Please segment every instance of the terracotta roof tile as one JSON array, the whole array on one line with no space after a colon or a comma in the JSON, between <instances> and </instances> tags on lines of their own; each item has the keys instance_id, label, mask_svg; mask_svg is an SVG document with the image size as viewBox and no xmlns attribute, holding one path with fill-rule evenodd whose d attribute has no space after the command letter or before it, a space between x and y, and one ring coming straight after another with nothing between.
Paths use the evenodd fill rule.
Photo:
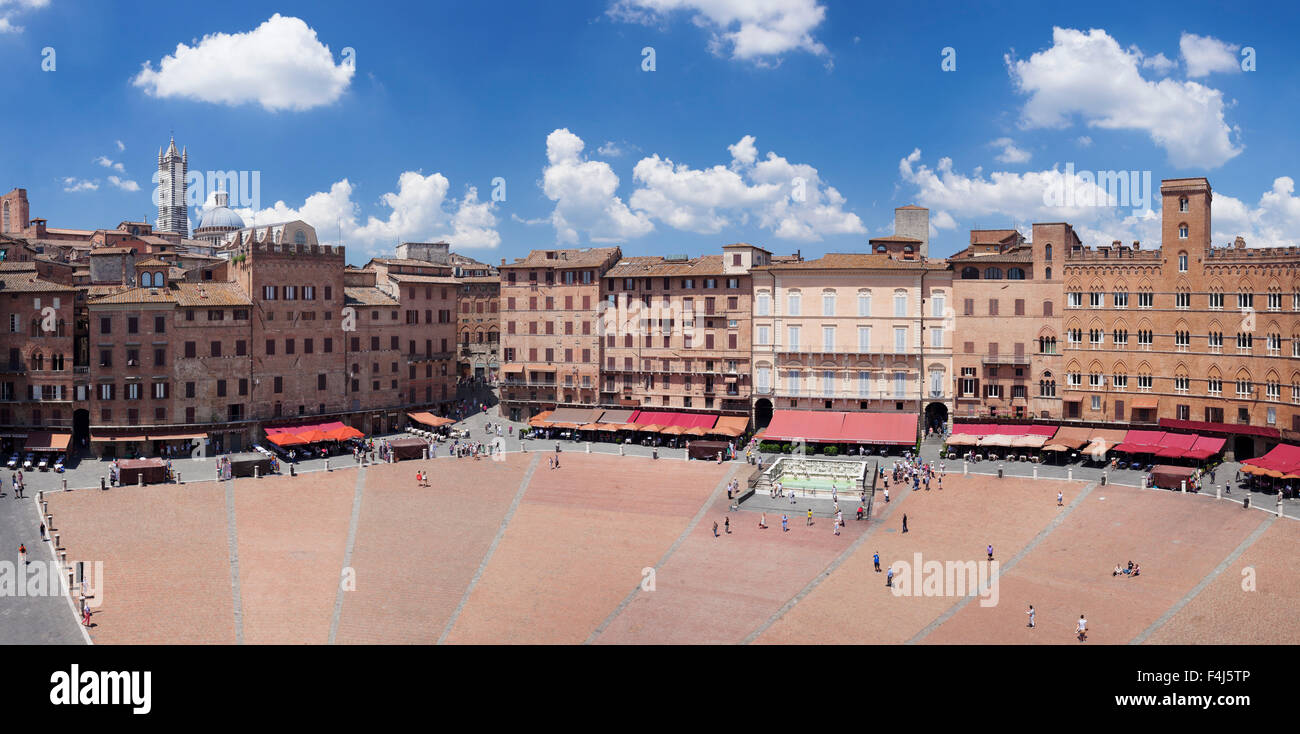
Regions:
<instances>
[{"instance_id":1,"label":"terracotta roof tile","mask_svg":"<svg viewBox=\"0 0 1300 734\"><path fill-rule=\"evenodd\" d=\"M372 287L344 287L345 305L378 306L399 306L399 302L381 289Z\"/></svg>"}]
</instances>

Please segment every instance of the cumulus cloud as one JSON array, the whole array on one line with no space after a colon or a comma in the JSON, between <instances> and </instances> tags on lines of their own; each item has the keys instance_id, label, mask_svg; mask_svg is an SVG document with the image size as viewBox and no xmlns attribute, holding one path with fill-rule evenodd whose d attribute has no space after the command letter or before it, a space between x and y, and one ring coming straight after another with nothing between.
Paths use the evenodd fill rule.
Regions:
<instances>
[{"instance_id":1,"label":"cumulus cloud","mask_svg":"<svg viewBox=\"0 0 1300 734\"><path fill-rule=\"evenodd\" d=\"M688 15L694 24L711 32L709 48L714 54L766 65L778 63L783 54L793 51L802 51L820 56L829 54L826 47L814 38L813 31L825 20L826 8L814 0L670 0L618 0L607 10L610 17L620 21L646 24L663 23L670 14L680 12Z\"/></svg>"},{"instance_id":2,"label":"cumulus cloud","mask_svg":"<svg viewBox=\"0 0 1300 734\"><path fill-rule=\"evenodd\" d=\"M1234 142L1235 132L1225 121L1223 93L1193 81L1146 80L1140 72L1141 52L1124 49L1102 29L1082 31L1057 27L1053 31L1053 46L1024 60L1004 58L1017 89L1028 97L1022 110L1021 123L1024 128L1066 128L1077 115L1091 128L1143 131L1164 150L1173 166L1215 168L1236 156L1244 149Z\"/></svg>"},{"instance_id":3,"label":"cumulus cloud","mask_svg":"<svg viewBox=\"0 0 1300 734\"><path fill-rule=\"evenodd\" d=\"M125 149L125 144L120 140L116 140L115 143L117 148L119 152L123 152Z\"/></svg>"},{"instance_id":4,"label":"cumulus cloud","mask_svg":"<svg viewBox=\"0 0 1300 734\"><path fill-rule=\"evenodd\" d=\"M858 215L844 210L845 199L836 189L822 182L818 170L807 164L795 164L771 151L759 160L755 137L748 135L727 148L732 157L727 167L720 164L704 169L696 169L655 155L642 159L634 168L634 179L640 186L628 200L632 207L675 229L706 234L715 234L730 226L753 225L770 231L778 238L805 241L820 241L825 235L866 233L866 229Z\"/></svg>"},{"instance_id":5,"label":"cumulus cloud","mask_svg":"<svg viewBox=\"0 0 1300 734\"><path fill-rule=\"evenodd\" d=\"M1164 75L1169 73L1176 68L1178 63L1168 58L1162 53L1158 53L1152 57L1143 57L1141 63L1141 67L1151 69L1156 73L1160 75Z\"/></svg>"},{"instance_id":6,"label":"cumulus cloud","mask_svg":"<svg viewBox=\"0 0 1300 734\"><path fill-rule=\"evenodd\" d=\"M232 34L217 33L204 36L194 47L180 42L173 54L163 57L156 68L147 60L131 83L158 98L182 98L227 105L256 103L271 111L308 109L335 102L348 87L355 72L354 65L345 61L335 63L328 46L320 42L315 31L299 18L282 16L277 13L252 31Z\"/></svg>"},{"instance_id":7,"label":"cumulus cloud","mask_svg":"<svg viewBox=\"0 0 1300 734\"><path fill-rule=\"evenodd\" d=\"M956 171L950 158L942 157L933 169L921 162L921 151L917 149L899 162L899 177L914 189L913 201L931 209L931 222L955 225L958 220L983 227L1025 225L1035 222L1070 222L1086 243L1109 242L1113 240L1158 242L1160 235L1158 181L1152 181L1152 191L1142 192L1147 200L1139 212L1134 212L1136 200L1117 207L1105 183L1091 179L1082 172L1072 172L1058 168L1020 173L994 171L987 175L978 167L970 175ZM1073 196L1056 198L1053 193L1067 190L1073 192Z\"/></svg>"},{"instance_id":8,"label":"cumulus cloud","mask_svg":"<svg viewBox=\"0 0 1300 734\"><path fill-rule=\"evenodd\" d=\"M94 191L99 188L99 184L95 181L73 177L65 177L63 180L63 191L70 192Z\"/></svg>"},{"instance_id":9,"label":"cumulus cloud","mask_svg":"<svg viewBox=\"0 0 1300 734\"><path fill-rule=\"evenodd\" d=\"M500 242L493 202L479 202L476 187L468 187L460 199L448 199L449 180L439 172L427 175L414 171L406 171L399 176L397 190L380 196L380 202L389 211L382 217L372 214L362 217L361 208L353 199L354 187L348 178L335 182L328 191L313 193L297 208L278 200L273 206L255 212L250 209L236 210L247 224L302 219L316 228L321 241L332 241L341 228L344 244L360 246L363 251L373 255L388 251L401 241L447 240L455 248L495 248Z\"/></svg>"},{"instance_id":10,"label":"cumulus cloud","mask_svg":"<svg viewBox=\"0 0 1300 734\"><path fill-rule=\"evenodd\" d=\"M25 11L44 8L49 5L49 0L0 0L0 34L9 33L17 34L23 32L24 27L13 22L12 18Z\"/></svg>"},{"instance_id":11,"label":"cumulus cloud","mask_svg":"<svg viewBox=\"0 0 1300 734\"><path fill-rule=\"evenodd\" d=\"M1215 72L1240 72L1241 68L1238 55L1239 45L1230 44L1211 37L1206 37L1184 32L1181 36L1179 44L1181 55L1187 70L1187 75L1192 78L1203 77Z\"/></svg>"},{"instance_id":12,"label":"cumulus cloud","mask_svg":"<svg viewBox=\"0 0 1300 734\"><path fill-rule=\"evenodd\" d=\"M1283 176L1275 179L1270 190L1263 193L1254 206L1220 192L1215 192L1212 202L1213 241L1219 245L1231 243L1237 236L1241 236L1252 246L1271 246L1300 244L1300 197L1295 195L1295 181L1291 177Z\"/></svg>"},{"instance_id":13,"label":"cumulus cloud","mask_svg":"<svg viewBox=\"0 0 1300 734\"><path fill-rule=\"evenodd\" d=\"M542 187L546 196L556 203L550 219L560 244L578 244L583 232L592 242L616 242L638 237L653 231L654 227L646 214L632 211L616 193L620 180L608 163L587 159L582 153L586 144L566 128L551 131L546 140L548 164L543 173Z\"/></svg>"},{"instance_id":14,"label":"cumulus cloud","mask_svg":"<svg viewBox=\"0 0 1300 734\"><path fill-rule=\"evenodd\" d=\"M107 179L111 185L121 190L129 192L136 192L140 190L139 184L134 181L121 178L115 175L109 175Z\"/></svg>"},{"instance_id":15,"label":"cumulus cloud","mask_svg":"<svg viewBox=\"0 0 1300 734\"><path fill-rule=\"evenodd\" d=\"M1016 146L1011 138L1003 137L991 142L990 146L1003 149L995 158L1000 162L1010 164L1027 162L1031 157L1031 153Z\"/></svg>"},{"instance_id":16,"label":"cumulus cloud","mask_svg":"<svg viewBox=\"0 0 1300 734\"><path fill-rule=\"evenodd\" d=\"M1091 137L1084 135L1086 136L1081 136L1076 139L1077 144L1081 147L1088 147L1092 145L1093 141Z\"/></svg>"}]
</instances>

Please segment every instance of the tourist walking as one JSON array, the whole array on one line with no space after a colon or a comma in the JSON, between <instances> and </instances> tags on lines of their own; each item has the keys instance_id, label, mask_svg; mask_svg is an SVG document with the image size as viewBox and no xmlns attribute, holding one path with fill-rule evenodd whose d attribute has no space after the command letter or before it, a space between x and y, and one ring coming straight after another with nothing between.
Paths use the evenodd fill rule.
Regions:
<instances>
[{"instance_id":1,"label":"tourist walking","mask_svg":"<svg viewBox=\"0 0 1300 734\"><path fill-rule=\"evenodd\" d=\"M1035 629L1035 621L1036 613L1034 608L1031 603L1028 608L1027 614L1028 618L1028 628Z\"/></svg>"},{"instance_id":2,"label":"tourist walking","mask_svg":"<svg viewBox=\"0 0 1300 734\"><path fill-rule=\"evenodd\" d=\"M781 521L782 527L783 532L788 532L789 529L788 524L788 516L783 513Z\"/></svg>"},{"instance_id":3,"label":"tourist walking","mask_svg":"<svg viewBox=\"0 0 1300 734\"><path fill-rule=\"evenodd\" d=\"M724 526L726 535L731 533L730 529L729 517L724 518Z\"/></svg>"},{"instance_id":4,"label":"tourist walking","mask_svg":"<svg viewBox=\"0 0 1300 734\"><path fill-rule=\"evenodd\" d=\"M888 570L886 576L886 586L892 588L892 580L894 576L894 571L892 565Z\"/></svg>"},{"instance_id":5,"label":"tourist walking","mask_svg":"<svg viewBox=\"0 0 1300 734\"><path fill-rule=\"evenodd\" d=\"M1057 503L1058 507L1063 505L1063 491L1058 491Z\"/></svg>"},{"instance_id":6,"label":"tourist walking","mask_svg":"<svg viewBox=\"0 0 1300 734\"><path fill-rule=\"evenodd\" d=\"M902 518L902 533L908 533L907 515L905 513Z\"/></svg>"},{"instance_id":7,"label":"tourist walking","mask_svg":"<svg viewBox=\"0 0 1300 734\"><path fill-rule=\"evenodd\" d=\"M19 550L20 564L25 567L27 564L27 551L24 544L20 543Z\"/></svg>"},{"instance_id":8,"label":"tourist walking","mask_svg":"<svg viewBox=\"0 0 1300 734\"><path fill-rule=\"evenodd\" d=\"M712 529L714 537L717 538L719 537L718 528L718 523L714 520Z\"/></svg>"},{"instance_id":9,"label":"tourist walking","mask_svg":"<svg viewBox=\"0 0 1300 734\"><path fill-rule=\"evenodd\" d=\"M813 519L813 513L810 507L807 512L807 526L810 526L814 524Z\"/></svg>"},{"instance_id":10,"label":"tourist walking","mask_svg":"<svg viewBox=\"0 0 1300 734\"><path fill-rule=\"evenodd\" d=\"M988 561L991 562L994 560L993 546L990 543L987 547L987 553Z\"/></svg>"},{"instance_id":11,"label":"tourist walking","mask_svg":"<svg viewBox=\"0 0 1300 734\"><path fill-rule=\"evenodd\" d=\"M1087 638L1087 622L1083 614L1081 614L1076 626L1076 634L1080 642L1085 642Z\"/></svg>"},{"instance_id":12,"label":"tourist walking","mask_svg":"<svg viewBox=\"0 0 1300 734\"><path fill-rule=\"evenodd\" d=\"M874 571L878 573L881 572L880 563L880 557L878 551L873 554Z\"/></svg>"}]
</instances>

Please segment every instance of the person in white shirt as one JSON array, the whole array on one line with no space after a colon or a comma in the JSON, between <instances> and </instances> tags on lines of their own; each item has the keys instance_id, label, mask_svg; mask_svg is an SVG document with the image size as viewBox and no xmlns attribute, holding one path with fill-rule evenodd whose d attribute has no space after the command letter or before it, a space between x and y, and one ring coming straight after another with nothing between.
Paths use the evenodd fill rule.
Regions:
<instances>
[{"instance_id":1,"label":"person in white shirt","mask_svg":"<svg viewBox=\"0 0 1300 734\"><path fill-rule=\"evenodd\" d=\"M1087 634L1087 622L1083 614L1081 614L1076 627L1076 632L1078 637L1081 642L1086 640Z\"/></svg>"},{"instance_id":2,"label":"person in white shirt","mask_svg":"<svg viewBox=\"0 0 1300 734\"><path fill-rule=\"evenodd\" d=\"M1029 605L1027 613L1028 617L1028 628L1035 628L1035 622L1036 612L1032 604Z\"/></svg>"}]
</instances>

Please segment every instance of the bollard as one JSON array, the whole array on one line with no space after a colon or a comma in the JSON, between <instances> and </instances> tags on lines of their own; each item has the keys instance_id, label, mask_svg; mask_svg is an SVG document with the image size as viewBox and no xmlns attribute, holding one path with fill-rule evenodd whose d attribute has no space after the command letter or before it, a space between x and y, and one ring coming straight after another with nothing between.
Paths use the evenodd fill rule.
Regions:
<instances>
[{"instance_id":1,"label":"bollard","mask_svg":"<svg viewBox=\"0 0 1300 734\"><path fill-rule=\"evenodd\" d=\"M107 489L106 481L104 477L101 476L101 489L102 491Z\"/></svg>"},{"instance_id":2,"label":"bollard","mask_svg":"<svg viewBox=\"0 0 1300 734\"><path fill-rule=\"evenodd\" d=\"M591 443L586 441L585 446L585 452L589 454L591 453Z\"/></svg>"},{"instance_id":3,"label":"bollard","mask_svg":"<svg viewBox=\"0 0 1300 734\"><path fill-rule=\"evenodd\" d=\"M1216 491L1216 499L1222 499L1222 485L1215 485Z\"/></svg>"},{"instance_id":4,"label":"bollard","mask_svg":"<svg viewBox=\"0 0 1300 734\"><path fill-rule=\"evenodd\" d=\"M428 461L429 457L429 449L426 447L423 451L423 459Z\"/></svg>"},{"instance_id":5,"label":"bollard","mask_svg":"<svg viewBox=\"0 0 1300 734\"><path fill-rule=\"evenodd\" d=\"M330 467L330 463L328 458L326 458L325 461L325 470L328 472L332 471Z\"/></svg>"},{"instance_id":6,"label":"bollard","mask_svg":"<svg viewBox=\"0 0 1300 734\"><path fill-rule=\"evenodd\" d=\"M39 501L43 501L43 494L44 494L43 490L39 491L38 492L38 499Z\"/></svg>"},{"instance_id":7,"label":"bollard","mask_svg":"<svg viewBox=\"0 0 1300 734\"><path fill-rule=\"evenodd\" d=\"M260 466L255 465L254 468L254 478L256 479L260 478Z\"/></svg>"},{"instance_id":8,"label":"bollard","mask_svg":"<svg viewBox=\"0 0 1300 734\"><path fill-rule=\"evenodd\" d=\"M997 471L997 477L1000 479L1004 477L1004 464L999 464Z\"/></svg>"},{"instance_id":9,"label":"bollard","mask_svg":"<svg viewBox=\"0 0 1300 734\"><path fill-rule=\"evenodd\" d=\"M1283 517L1284 513L1284 508L1283 499L1279 496L1277 508L1277 517Z\"/></svg>"},{"instance_id":10,"label":"bollard","mask_svg":"<svg viewBox=\"0 0 1300 734\"><path fill-rule=\"evenodd\" d=\"M139 472L137 476L137 487L143 487L143 472Z\"/></svg>"},{"instance_id":11,"label":"bollard","mask_svg":"<svg viewBox=\"0 0 1300 734\"><path fill-rule=\"evenodd\" d=\"M57 533L53 535L53 540L56 550L60 545L60 541L61 533Z\"/></svg>"},{"instance_id":12,"label":"bollard","mask_svg":"<svg viewBox=\"0 0 1300 734\"><path fill-rule=\"evenodd\" d=\"M48 502L41 499L42 513L44 514L48 514Z\"/></svg>"},{"instance_id":13,"label":"bollard","mask_svg":"<svg viewBox=\"0 0 1300 734\"><path fill-rule=\"evenodd\" d=\"M1107 483L1108 479L1107 474L1103 472L1101 476L1100 483L1104 487Z\"/></svg>"},{"instance_id":14,"label":"bollard","mask_svg":"<svg viewBox=\"0 0 1300 734\"><path fill-rule=\"evenodd\" d=\"M66 478L62 478L62 483L63 491L68 491L68 483Z\"/></svg>"},{"instance_id":15,"label":"bollard","mask_svg":"<svg viewBox=\"0 0 1300 734\"><path fill-rule=\"evenodd\" d=\"M1182 492L1183 494L1187 494L1187 480L1185 479L1178 483L1178 491Z\"/></svg>"},{"instance_id":16,"label":"bollard","mask_svg":"<svg viewBox=\"0 0 1300 734\"><path fill-rule=\"evenodd\" d=\"M290 476L292 477L296 477L296 465L292 464L290 466Z\"/></svg>"},{"instance_id":17,"label":"bollard","mask_svg":"<svg viewBox=\"0 0 1300 734\"><path fill-rule=\"evenodd\" d=\"M963 475L968 475L968 464L966 460L963 460Z\"/></svg>"},{"instance_id":18,"label":"bollard","mask_svg":"<svg viewBox=\"0 0 1300 734\"><path fill-rule=\"evenodd\" d=\"M1038 479L1038 467L1034 466L1034 479Z\"/></svg>"},{"instance_id":19,"label":"bollard","mask_svg":"<svg viewBox=\"0 0 1300 734\"><path fill-rule=\"evenodd\" d=\"M177 483L180 484L184 484L181 472L178 471L176 475L177 477Z\"/></svg>"},{"instance_id":20,"label":"bollard","mask_svg":"<svg viewBox=\"0 0 1300 734\"><path fill-rule=\"evenodd\" d=\"M1067 480L1072 480L1073 478L1073 469L1074 468L1070 467L1067 470Z\"/></svg>"},{"instance_id":21,"label":"bollard","mask_svg":"<svg viewBox=\"0 0 1300 734\"><path fill-rule=\"evenodd\" d=\"M619 455L621 456L625 455L624 448L624 444L619 443Z\"/></svg>"}]
</instances>

